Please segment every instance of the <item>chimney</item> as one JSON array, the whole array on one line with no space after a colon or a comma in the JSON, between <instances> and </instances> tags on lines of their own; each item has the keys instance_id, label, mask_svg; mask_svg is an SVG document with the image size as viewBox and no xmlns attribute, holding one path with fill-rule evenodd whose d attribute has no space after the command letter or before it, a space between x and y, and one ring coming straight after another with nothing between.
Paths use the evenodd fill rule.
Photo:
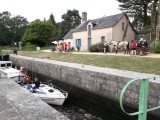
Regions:
<instances>
[{"instance_id":1,"label":"chimney","mask_svg":"<svg viewBox=\"0 0 160 120\"><path fill-rule=\"evenodd\" d=\"M88 21L87 20L87 12L82 12L82 22Z\"/></svg>"}]
</instances>

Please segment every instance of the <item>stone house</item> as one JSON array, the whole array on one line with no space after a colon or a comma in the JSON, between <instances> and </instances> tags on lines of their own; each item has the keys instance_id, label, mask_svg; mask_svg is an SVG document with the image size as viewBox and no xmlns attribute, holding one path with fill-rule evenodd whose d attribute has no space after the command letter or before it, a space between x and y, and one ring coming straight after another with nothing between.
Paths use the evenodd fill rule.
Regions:
<instances>
[{"instance_id":1,"label":"stone house","mask_svg":"<svg viewBox=\"0 0 160 120\"><path fill-rule=\"evenodd\" d=\"M82 23L76 27L76 28L69 31L64 37L64 42L66 42L67 43L69 48L72 47L76 48L76 46L80 46L80 51L88 51L88 48L92 45L97 43L106 41L108 42L112 40L121 41L125 40L128 41L135 39L135 37L136 33L129 20L126 13L122 13L118 14L95 19L91 20L87 20L87 14L88 13L84 12L82 14Z\"/></svg>"}]
</instances>

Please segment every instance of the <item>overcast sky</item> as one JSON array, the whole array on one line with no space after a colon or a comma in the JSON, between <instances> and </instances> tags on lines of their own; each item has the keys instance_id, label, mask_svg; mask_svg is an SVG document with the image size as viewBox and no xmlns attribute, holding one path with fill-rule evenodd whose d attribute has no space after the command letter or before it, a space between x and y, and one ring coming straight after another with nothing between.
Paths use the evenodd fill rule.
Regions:
<instances>
[{"instance_id":1,"label":"overcast sky","mask_svg":"<svg viewBox=\"0 0 160 120\"><path fill-rule=\"evenodd\" d=\"M27 18L27 20L31 22L32 21L36 19L41 19L42 21L45 17L46 20L49 19L50 14L53 13L56 22L58 22L62 21L61 16L65 13L70 9L71 10L75 9L78 10L81 17L82 12L87 12L87 19L92 19L99 18L105 16L116 14L122 12L117 8L119 8L118 4L120 4L115 0L2 0L0 4L0 13L4 11L8 11L10 12L12 16L19 15L23 16L23 17Z\"/></svg>"}]
</instances>

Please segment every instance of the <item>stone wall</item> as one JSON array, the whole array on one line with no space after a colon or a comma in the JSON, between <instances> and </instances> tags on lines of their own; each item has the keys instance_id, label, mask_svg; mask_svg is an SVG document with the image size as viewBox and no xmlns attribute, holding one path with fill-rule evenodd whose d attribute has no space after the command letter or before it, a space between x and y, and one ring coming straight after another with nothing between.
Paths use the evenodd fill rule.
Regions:
<instances>
[{"instance_id":1,"label":"stone wall","mask_svg":"<svg viewBox=\"0 0 160 120\"><path fill-rule=\"evenodd\" d=\"M140 73L129 71L120 70L107 68L98 67L87 65L63 62L50 60L48 59L43 59L27 57L22 56L10 55L10 59L15 65L19 66L23 65L24 66L32 71L34 71L38 74L49 77L58 81L78 88L91 93L99 96L105 99L105 98L116 102L119 103L119 99L120 93L123 88L128 81L132 79L146 77L152 77L157 75L150 74ZM124 99L124 104L131 107L136 108L138 108L139 94L139 90L140 82L135 82L134 84L130 85L126 92ZM160 100L160 83L159 85L160 79L155 79L157 80L150 80L149 91L149 102L148 100L149 107L152 107L158 105ZM157 115L160 115L160 110L158 110L153 112ZM103 104L102 101L101 104Z\"/></svg>"}]
</instances>

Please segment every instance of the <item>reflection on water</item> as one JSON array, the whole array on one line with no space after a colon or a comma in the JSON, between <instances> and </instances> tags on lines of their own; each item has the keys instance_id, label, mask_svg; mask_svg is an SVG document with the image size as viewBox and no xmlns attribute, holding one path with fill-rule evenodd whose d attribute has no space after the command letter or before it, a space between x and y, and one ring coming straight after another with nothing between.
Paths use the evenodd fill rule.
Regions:
<instances>
[{"instance_id":1,"label":"reflection on water","mask_svg":"<svg viewBox=\"0 0 160 120\"><path fill-rule=\"evenodd\" d=\"M92 115L88 113L84 110L75 106L70 103L66 102L68 103L66 103L62 106L53 106L52 104L53 109L54 108L62 114L69 118L71 120L104 120L100 118Z\"/></svg>"}]
</instances>

